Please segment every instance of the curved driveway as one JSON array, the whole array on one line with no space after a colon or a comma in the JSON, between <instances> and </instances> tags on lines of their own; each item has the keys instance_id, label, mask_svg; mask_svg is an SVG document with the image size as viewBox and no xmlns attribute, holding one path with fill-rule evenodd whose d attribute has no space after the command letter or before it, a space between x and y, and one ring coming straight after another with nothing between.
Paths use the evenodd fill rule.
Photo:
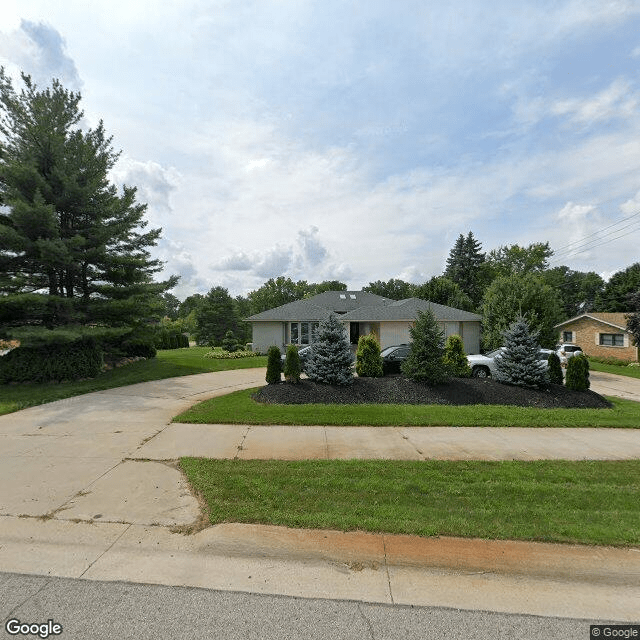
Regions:
<instances>
[{"instance_id":1,"label":"curved driveway","mask_svg":"<svg viewBox=\"0 0 640 640\"><path fill-rule=\"evenodd\" d=\"M533 543L443 540L439 543L403 537L333 532L304 532L248 525L218 525L189 536L174 532L176 527L192 525L201 516L198 504L174 462L184 454L217 457L293 457L427 459L640 458L640 430L586 429L518 429L279 427L171 424L171 418L197 401L264 383L264 368L213 373L139 384L75 397L0 417L0 571L183 585L295 595L448 606L594 618L628 619L640 598L640 553L636 550L573 547ZM598 391L595 374L592 387Z\"/></svg>"}]
</instances>

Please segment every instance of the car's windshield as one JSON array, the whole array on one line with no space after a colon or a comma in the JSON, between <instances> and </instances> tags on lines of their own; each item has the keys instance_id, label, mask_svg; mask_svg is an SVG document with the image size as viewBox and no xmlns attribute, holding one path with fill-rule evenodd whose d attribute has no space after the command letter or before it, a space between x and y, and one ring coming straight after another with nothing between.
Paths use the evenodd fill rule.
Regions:
<instances>
[{"instance_id":1,"label":"car's windshield","mask_svg":"<svg viewBox=\"0 0 640 640\"><path fill-rule=\"evenodd\" d=\"M390 354L391 353L397 349L397 347L395 346L390 346L392 347L388 347L381 351L381 356L383 357Z\"/></svg>"},{"instance_id":2,"label":"car's windshield","mask_svg":"<svg viewBox=\"0 0 640 640\"><path fill-rule=\"evenodd\" d=\"M498 348L484 355L489 358L494 358L502 353L502 348Z\"/></svg>"}]
</instances>

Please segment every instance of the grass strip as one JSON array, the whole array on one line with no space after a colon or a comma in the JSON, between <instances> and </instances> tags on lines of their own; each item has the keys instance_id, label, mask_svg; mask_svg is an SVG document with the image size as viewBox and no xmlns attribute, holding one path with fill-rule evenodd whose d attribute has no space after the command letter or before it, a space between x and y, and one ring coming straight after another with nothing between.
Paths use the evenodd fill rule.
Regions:
<instances>
[{"instance_id":1,"label":"grass strip","mask_svg":"<svg viewBox=\"0 0 640 640\"><path fill-rule=\"evenodd\" d=\"M631 367L624 365L616 365L597 362L590 360L589 363L590 370L625 376L640 379L640 367Z\"/></svg>"},{"instance_id":2,"label":"grass strip","mask_svg":"<svg viewBox=\"0 0 640 640\"><path fill-rule=\"evenodd\" d=\"M284 405L258 403L251 398L256 388L232 393L202 402L174 418L175 422L215 424L375 426L432 426L551 427L609 427L640 428L640 403L611 397L607 398L615 405L612 409L545 409L495 405L470 405L464 406L426 405L360 404L355 405L325 404Z\"/></svg>"},{"instance_id":3,"label":"grass strip","mask_svg":"<svg viewBox=\"0 0 640 640\"><path fill-rule=\"evenodd\" d=\"M350 530L431 536L437 535L611 545L638 545L640 541L640 461L506 461L500 462L458 461L312 460L303 461L221 460L183 458L180 463L192 485L206 499L211 523L231 522L268 524L299 528Z\"/></svg>"},{"instance_id":4,"label":"grass strip","mask_svg":"<svg viewBox=\"0 0 640 640\"><path fill-rule=\"evenodd\" d=\"M207 359L202 356L210 351L210 347L192 347L182 349L159 351L156 358L141 361L105 372L92 379L59 383L0 385L0 415L28 407L82 394L149 381L202 373L245 368L266 367L266 357L261 356L238 359Z\"/></svg>"}]
</instances>

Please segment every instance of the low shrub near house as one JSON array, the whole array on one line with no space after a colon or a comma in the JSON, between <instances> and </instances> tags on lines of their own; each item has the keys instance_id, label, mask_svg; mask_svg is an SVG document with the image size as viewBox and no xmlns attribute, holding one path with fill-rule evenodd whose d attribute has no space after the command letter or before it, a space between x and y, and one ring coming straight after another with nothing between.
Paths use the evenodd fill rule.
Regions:
<instances>
[{"instance_id":1,"label":"low shrub near house","mask_svg":"<svg viewBox=\"0 0 640 640\"><path fill-rule=\"evenodd\" d=\"M232 352L225 351L225 350L218 347L211 350L203 355L204 358L226 360L254 357L260 355L259 353L248 350L239 350Z\"/></svg>"},{"instance_id":2,"label":"low shrub near house","mask_svg":"<svg viewBox=\"0 0 640 640\"><path fill-rule=\"evenodd\" d=\"M464 344L462 338L458 335L450 335L445 342L445 348L443 358L443 362L450 367L452 375L456 377L471 377L471 369L468 363L467 356L464 350Z\"/></svg>"},{"instance_id":3,"label":"low shrub near house","mask_svg":"<svg viewBox=\"0 0 640 640\"><path fill-rule=\"evenodd\" d=\"M280 349L276 346L272 346L268 349L267 358L268 358L267 363L266 382L269 384L275 384L281 382L281 354Z\"/></svg>"},{"instance_id":4,"label":"low shrub near house","mask_svg":"<svg viewBox=\"0 0 640 640\"><path fill-rule=\"evenodd\" d=\"M579 391L584 391L588 390L590 386L589 375L589 362L586 356L579 354L569 358L567 365L567 370L565 384L568 389Z\"/></svg>"},{"instance_id":5,"label":"low shrub near house","mask_svg":"<svg viewBox=\"0 0 640 640\"><path fill-rule=\"evenodd\" d=\"M384 374L380 346L374 335L366 335L359 338L356 356L356 373L361 377L382 377Z\"/></svg>"},{"instance_id":6,"label":"low shrub near house","mask_svg":"<svg viewBox=\"0 0 640 640\"><path fill-rule=\"evenodd\" d=\"M95 377L100 373L103 362L103 353L97 341L91 337L84 337L73 339L67 339L57 336L47 342L21 346L14 349L0 359L0 383L5 384L12 382L44 382L68 380L75 380Z\"/></svg>"},{"instance_id":7,"label":"low shrub near house","mask_svg":"<svg viewBox=\"0 0 640 640\"><path fill-rule=\"evenodd\" d=\"M559 356L555 352L549 356L548 361L548 365L549 383L556 384L563 385L563 376L561 364Z\"/></svg>"},{"instance_id":8,"label":"low shrub near house","mask_svg":"<svg viewBox=\"0 0 640 640\"><path fill-rule=\"evenodd\" d=\"M335 314L331 314L329 318L319 324L313 349L306 365L306 373L311 380L325 384L334 385L348 385L353 383L352 360L349 340L344 326Z\"/></svg>"},{"instance_id":9,"label":"low shrub near house","mask_svg":"<svg viewBox=\"0 0 640 640\"><path fill-rule=\"evenodd\" d=\"M236 352L239 348L238 341L234 334L232 330L228 330L225 335L224 339L222 341L221 345L224 350L230 353Z\"/></svg>"},{"instance_id":10,"label":"low shrub near house","mask_svg":"<svg viewBox=\"0 0 640 640\"><path fill-rule=\"evenodd\" d=\"M300 382L301 368L300 358L297 347L294 345L290 345L287 347L284 370L285 381L296 384Z\"/></svg>"}]
</instances>

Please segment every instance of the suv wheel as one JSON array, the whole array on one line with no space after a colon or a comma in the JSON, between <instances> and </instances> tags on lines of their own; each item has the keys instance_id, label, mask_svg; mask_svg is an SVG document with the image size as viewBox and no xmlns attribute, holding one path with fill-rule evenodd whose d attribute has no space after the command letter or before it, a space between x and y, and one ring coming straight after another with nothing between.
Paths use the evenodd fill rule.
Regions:
<instances>
[{"instance_id":1,"label":"suv wheel","mask_svg":"<svg viewBox=\"0 0 640 640\"><path fill-rule=\"evenodd\" d=\"M472 376L478 378L486 378L490 376L490 372L488 368L484 366L477 366L472 369Z\"/></svg>"}]
</instances>

